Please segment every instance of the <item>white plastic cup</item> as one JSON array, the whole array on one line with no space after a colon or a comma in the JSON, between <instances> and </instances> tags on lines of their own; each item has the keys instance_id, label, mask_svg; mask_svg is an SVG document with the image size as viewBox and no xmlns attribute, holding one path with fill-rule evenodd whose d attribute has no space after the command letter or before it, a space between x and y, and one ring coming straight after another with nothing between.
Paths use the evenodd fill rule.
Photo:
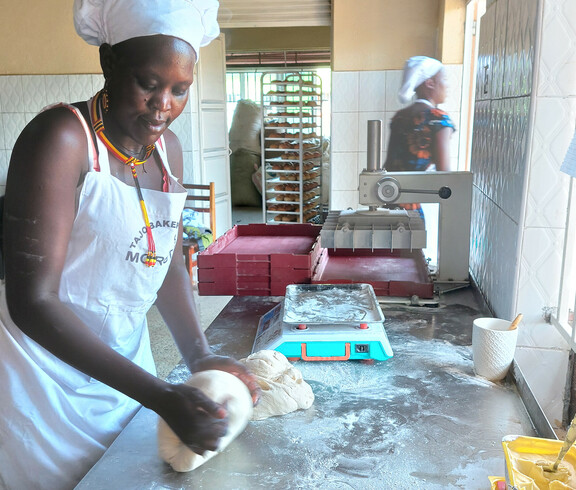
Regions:
<instances>
[{"instance_id":1,"label":"white plastic cup","mask_svg":"<svg viewBox=\"0 0 576 490\"><path fill-rule=\"evenodd\" d=\"M498 381L503 379L506 375L512 363L516 349L517 341L518 329L509 330L511 323L510 321L494 318L478 318L473 321L472 345L474 368L475 373L491 381Z\"/></svg>"}]
</instances>

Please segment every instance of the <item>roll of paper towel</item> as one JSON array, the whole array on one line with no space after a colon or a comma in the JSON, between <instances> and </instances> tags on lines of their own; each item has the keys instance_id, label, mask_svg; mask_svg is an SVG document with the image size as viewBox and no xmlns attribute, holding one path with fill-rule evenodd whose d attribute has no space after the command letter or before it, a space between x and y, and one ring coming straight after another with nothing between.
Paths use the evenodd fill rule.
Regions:
<instances>
[{"instance_id":1,"label":"roll of paper towel","mask_svg":"<svg viewBox=\"0 0 576 490\"><path fill-rule=\"evenodd\" d=\"M472 344L474 368L475 373L492 381L498 381L503 379L506 375L513 360L517 342L518 329L509 330L511 322L505 320L493 318L479 318L474 320L473 325Z\"/></svg>"}]
</instances>

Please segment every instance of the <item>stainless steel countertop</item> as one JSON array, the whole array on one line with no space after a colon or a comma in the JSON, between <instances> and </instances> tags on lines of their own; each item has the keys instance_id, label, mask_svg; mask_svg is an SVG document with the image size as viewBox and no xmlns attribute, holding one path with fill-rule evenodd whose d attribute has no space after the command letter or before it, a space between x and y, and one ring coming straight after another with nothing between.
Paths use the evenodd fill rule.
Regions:
<instances>
[{"instance_id":1,"label":"stainless steel countertop","mask_svg":"<svg viewBox=\"0 0 576 490\"><path fill-rule=\"evenodd\" d=\"M471 490L489 488L488 475L504 475L505 466L501 440L507 434L537 435L514 384L507 382L494 384L474 375L471 354L472 319L489 315L471 288L462 291L444 294L437 308L386 305L383 309L386 319L384 324L395 356L386 361L369 365L353 362L296 362L317 397L310 410L250 423L245 431L224 451L193 472L177 474L158 458L156 442L156 414L142 408L101 459L78 485L78 489L268 489L423 489L428 490L454 488ZM281 298L261 297L234 297L206 332L215 352L241 358L250 353L259 317L274 306ZM175 383L187 379L188 371L180 364L168 378Z\"/></svg>"}]
</instances>

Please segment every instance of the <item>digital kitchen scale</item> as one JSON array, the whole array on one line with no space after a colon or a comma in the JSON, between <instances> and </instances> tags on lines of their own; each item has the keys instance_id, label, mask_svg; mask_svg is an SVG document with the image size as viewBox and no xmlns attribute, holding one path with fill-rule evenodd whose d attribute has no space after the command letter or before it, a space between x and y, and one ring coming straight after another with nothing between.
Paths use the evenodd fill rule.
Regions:
<instances>
[{"instance_id":1,"label":"digital kitchen scale","mask_svg":"<svg viewBox=\"0 0 576 490\"><path fill-rule=\"evenodd\" d=\"M291 360L322 361L357 360L367 361L374 360L383 361L394 356L383 325L384 318L373 289L369 284L296 284L287 286L285 300L261 317L252 350L253 353L262 350L277 350Z\"/></svg>"}]
</instances>

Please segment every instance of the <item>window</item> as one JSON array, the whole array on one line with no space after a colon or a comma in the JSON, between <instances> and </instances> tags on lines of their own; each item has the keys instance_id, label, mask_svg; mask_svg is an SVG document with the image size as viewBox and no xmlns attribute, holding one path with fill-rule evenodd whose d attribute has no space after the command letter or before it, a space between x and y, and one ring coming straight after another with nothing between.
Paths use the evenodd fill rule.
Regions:
<instances>
[{"instance_id":1,"label":"window","mask_svg":"<svg viewBox=\"0 0 576 490\"><path fill-rule=\"evenodd\" d=\"M232 72L228 71L226 75L227 112L228 127L230 129L237 102L241 100L251 100L260 104L261 96L261 88L260 79L263 72L249 72L245 71L237 72Z\"/></svg>"},{"instance_id":2,"label":"window","mask_svg":"<svg viewBox=\"0 0 576 490\"><path fill-rule=\"evenodd\" d=\"M563 262L561 278L561 285L559 294L558 307L549 312L545 312L551 319L569 343L572 349L576 351L576 325L574 321L574 312L576 308L576 193L575 179L573 177L570 182L567 226L563 254Z\"/></svg>"},{"instance_id":3,"label":"window","mask_svg":"<svg viewBox=\"0 0 576 490\"><path fill-rule=\"evenodd\" d=\"M228 70L226 75L227 95L227 112L228 128L230 128L237 102L241 100L251 100L260 104L261 98L261 78L264 73L271 72L277 72L283 70L274 68L266 69L259 68L254 70ZM330 121L330 100L331 72L330 68L318 68L316 69L299 69L285 70L290 72L299 71L300 73L313 72L319 75L322 80L322 108L323 120ZM324 137L329 137L330 129L330 124L323 124L322 132Z\"/></svg>"}]
</instances>

